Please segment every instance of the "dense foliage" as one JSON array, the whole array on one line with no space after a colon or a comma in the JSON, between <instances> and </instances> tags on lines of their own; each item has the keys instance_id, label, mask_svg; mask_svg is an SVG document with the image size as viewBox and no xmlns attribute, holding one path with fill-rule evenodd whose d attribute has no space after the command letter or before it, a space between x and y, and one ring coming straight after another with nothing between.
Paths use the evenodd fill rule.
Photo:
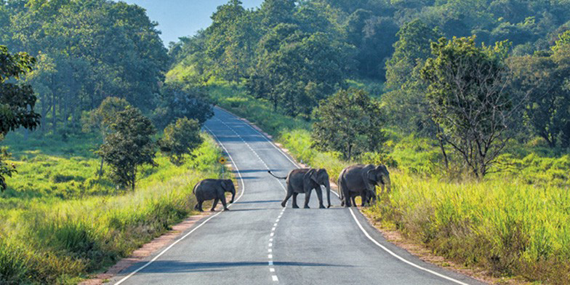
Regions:
<instances>
[{"instance_id":1,"label":"dense foliage","mask_svg":"<svg viewBox=\"0 0 570 285\"><path fill-rule=\"evenodd\" d=\"M11 54L6 47L0 45L0 141L4 140L4 136L10 132L22 127L23 128L32 130L36 128L39 124L40 115L35 112L36 97L30 85L19 83L13 83L12 79L18 80L31 70L32 66L35 62L34 58L25 53ZM6 181L6 177L11 177L16 171L14 164L8 165L6 160L10 158L10 155L6 148L0 148L0 190L4 191L7 187Z\"/></svg>"},{"instance_id":2,"label":"dense foliage","mask_svg":"<svg viewBox=\"0 0 570 285\"><path fill-rule=\"evenodd\" d=\"M496 159L508 142L509 136L505 136L505 132L510 128L509 124L517 114L513 111L514 99L506 89L507 72L502 60L506 55L506 50L503 43L499 43L493 48L477 48L473 38L454 38L451 42L444 39L432 44L432 48L435 58L429 58L421 71L421 77L428 83L427 98L429 106L429 114L441 130L440 137L454 149L468 166L475 176L485 176Z\"/></svg>"},{"instance_id":3,"label":"dense foliage","mask_svg":"<svg viewBox=\"0 0 570 285\"><path fill-rule=\"evenodd\" d=\"M102 157L111 167L112 172L111 176L117 184L135 189L138 168L143 165L147 165L155 166L155 144L152 138L156 131L152 123L148 118L144 117L138 109L129 106L125 110L118 112L110 127L113 132L107 136L105 142L99 149L99 153Z\"/></svg>"},{"instance_id":4,"label":"dense foliage","mask_svg":"<svg viewBox=\"0 0 570 285\"><path fill-rule=\"evenodd\" d=\"M185 159L185 155L192 155L193 151L203 143L203 139L200 135L200 125L197 120L182 118L167 126L164 131L164 136L158 143L161 151L169 156L171 162L176 165L180 165L184 163Z\"/></svg>"},{"instance_id":5,"label":"dense foliage","mask_svg":"<svg viewBox=\"0 0 570 285\"><path fill-rule=\"evenodd\" d=\"M104 99L111 96L125 99L133 105L145 111L154 109L155 99L169 62L168 56L156 29L156 23L151 22L142 8L122 2L115 2L104 0L82 1L62 0L53 1L43 0L2 0L0 7L0 42L7 45L10 50L16 52L25 51L38 59L34 70L24 78L34 89L39 100L37 108L42 117L42 131L47 132L49 127L54 132L61 126L79 131L82 112L97 108Z\"/></svg>"},{"instance_id":6,"label":"dense foliage","mask_svg":"<svg viewBox=\"0 0 570 285\"><path fill-rule=\"evenodd\" d=\"M321 105L315 110L316 121L313 125L313 144L317 149L329 151L337 151L342 153L344 158L350 161L353 155L359 155L365 152L379 152L385 139L383 130L384 124L384 117L378 103L372 100L369 95L362 91L352 89L340 91L326 100L321 101Z\"/></svg>"},{"instance_id":7,"label":"dense foliage","mask_svg":"<svg viewBox=\"0 0 570 285\"><path fill-rule=\"evenodd\" d=\"M321 99L329 97L344 86L347 78L382 80L387 79L389 88L395 91L404 85L410 85L404 90L400 90L401 95L415 101L418 93L409 90L421 88L416 77L409 81L408 75L418 76L417 63L430 57L429 41L435 41L442 36L449 38L475 35L477 44L484 43L489 47L508 39L513 44L512 55L528 55L538 51L549 49L560 33L570 28L570 2L561 0L551 1L503 0L403 1L369 0L356 1L332 0L293 1L289 0L266 0L259 9L245 10L239 0L233 0L218 8L212 17L213 24L193 37L182 38L180 42L171 44L170 52L176 63L172 73L176 79L193 84L202 84L215 78L238 83L245 82L249 93L256 97L271 101L275 110L280 110L285 114L310 118L311 111ZM425 128L426 120L418 115L411 124ZM394 102L405 102L401 97L393 97Z\"/></svg>"},{"instance_id":8,"label":"dense foliage","mask_svg":"<svg viewBox=\"0 0 570 285\"><path fill-rule=\"evenodd\" d=\"M27 84L21 83L21 78L31 71L36 59L24 53L11 54L6 47L0 45L0 135L5 136L8 132L13 131L21 127L28 129L35 129L39 124L40 115L35 112L36 97L31 86ZM15 84L13 80L17 81Z\"/></svg>"}]
</instances>

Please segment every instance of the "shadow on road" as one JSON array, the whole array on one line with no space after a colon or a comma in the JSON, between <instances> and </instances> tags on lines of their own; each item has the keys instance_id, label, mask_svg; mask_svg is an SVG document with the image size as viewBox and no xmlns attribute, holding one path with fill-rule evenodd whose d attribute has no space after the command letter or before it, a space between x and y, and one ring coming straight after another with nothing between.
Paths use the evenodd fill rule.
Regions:
<instances>
[{"instance_id":1,"label":"shadow on road","mask_svg":"<svg viewBox=\"0 0 570 285\"><path fill-rule=\"evenodd\" d=\"M241 201L234 203L237 204L248 204L265 203L274 203L281 202L281 200L258 200L256 201Z\"/></svg>"},{"instance_id":2,"label":"shadow on road","mask_svg":"<svg viewBox=\"0 0 570 285\"><path fill-rule=\"evenodd\" d=\"M191 272L220 271L227 268L238 267L245 267L268 266L268 262L250 262L246 261L240 262L184 262L163 260L165 261L156 261L150 266L142 270L139 274L150 273L168 273ZM351 266L322 263L300 262L275 262L273 265L277 267L282 266L317 267L351 267ZM136 268L144 264L143 262L132 268Z\"/></svg>"}]
</instances>

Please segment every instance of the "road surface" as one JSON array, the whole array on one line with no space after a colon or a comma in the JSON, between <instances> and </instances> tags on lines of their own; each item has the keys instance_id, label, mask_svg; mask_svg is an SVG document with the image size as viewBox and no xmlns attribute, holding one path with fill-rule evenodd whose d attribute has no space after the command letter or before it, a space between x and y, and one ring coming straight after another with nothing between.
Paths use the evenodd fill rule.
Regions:
<instances>
[{"instance_id":1,"label":"road surface","mask_svg":"<svg viewBox=\"0 0 570 285\"><path fill-rule=\"evenodd\" d=\"M214 117L205 124L207 130L212 133L226 152L234 167L240 190L239 200L231 206L231 211L218 213L199 222L174 244L130 268L110 281L115 284L434 284L481 284L471 278L425 263L387 242L375 229L371 227L357 210L342 208L337 197L331 193L332 209L318 209L317 196L313 192L309 209L291 209L291 199L285 209L279 204L284 197L285 182L269 176L266 170L271 169L277 175L284 176L297 166L291 158L277 148L264 136L242 120L216 107ZM298 202L302 206L305 195L299 195Z\"/></svg>"}]
</instances>

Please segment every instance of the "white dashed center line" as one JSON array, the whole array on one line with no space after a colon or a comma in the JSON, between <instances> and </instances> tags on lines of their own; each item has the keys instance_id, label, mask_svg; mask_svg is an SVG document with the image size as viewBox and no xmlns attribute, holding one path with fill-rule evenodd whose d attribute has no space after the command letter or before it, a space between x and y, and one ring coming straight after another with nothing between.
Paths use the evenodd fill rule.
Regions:
<instances>
[{"instance_id":1,"label":"white dashed center line","mask_svg":"<svg viewBox=\"0 0 570 285\"><path fill-rule=\"evenodd\" d=\"M275 271L273 259L272 249L273 245L273 238L275 235L276 228L286 208L283 208L274 224L270 234L268 253L268 257L269 261L268 262L269 268L271 273L274 273ZM268 166L258 154L251 146L250 144L245 141L241 135L240 135L232 128L224 122L216 118L219 121L223 124L229 129L237 135L243 142L254 154L269 171L270 169ZM273 274L271 279L275 282L278 282L278 277ZM279 183L282 188L286 193L286 190L282 183Z\"/></svg>"},{"instance_id":2,"label":"white dashed center line","mask_svg":"<svg viewBox=\"0 0 570 285\"><path fill-rule=\"evenodd\" d=\"M273 259L273 244L275 232L278 225L279 221L283 214L286 208L283 208L278 217L271 230L268 247L268 255L269 263L268 261L269 269L271 273L275 273L275 271ZM278 282L278 277L274 274L273 274L271 279L275 282Z\"/></svg>"}]
</instances>

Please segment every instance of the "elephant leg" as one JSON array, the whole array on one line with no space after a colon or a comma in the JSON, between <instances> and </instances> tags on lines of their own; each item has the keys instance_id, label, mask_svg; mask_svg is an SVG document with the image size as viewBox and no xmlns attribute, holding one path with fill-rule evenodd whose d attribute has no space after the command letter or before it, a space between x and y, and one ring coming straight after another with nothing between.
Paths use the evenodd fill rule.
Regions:
<instances>
[{"instance_id":1,"label":"elephant leg","mask_svg":"<svg viewBox=\"0 0 570 285\"><path fill-rule=\"evenodd\" d=\"M309 206L310 198L312 191L312 189L311 189L305 193L305 199L304 208L308 209L310 208Z\"/></svg>"},{"instance_id":2,"label":"elephant leg","mask_svg":"<svg viewBox=\"0 0 570 285\"><path fill-rule=\"evenodd\" d=\"M361 195L361 207L364 207L367 201L367 195L366 191L363 191Z\"/></svg>"},{"instance_id":3,"label":"elephant leg","mask_svg":"<svg viewBox=\"0 0 570 285\"><path fill-rule=\"evenodd\" d=\"M292 207L295 208L299 208L298 204L297 203L297 199L298 193L295 192L291 195L293 196L292 199L293 197Z\"/></svg>"},{"instance_id":4,"label":"elephant leg","mask_svg":"<svg viewBox=\"0 0 570 285\"><path fill-rule=\"evenodd\" d=\"M229 211L229 208L227 206L226 200L225 196L220 199L222 204L225 211Z\"/></svg>"},{"instance_id":5,"label":"elephant leg","mask_svg":"<svg viewBox=\"0 0 570 285\"><path fill-rule=\"evenodd\" d=\"M352 206L351 201L354 198L350 196L352 195L351 194L346 187L342 187L345 189L343 189L344 193L343 192L344 198L344 206L346 207L350 207Z\"/></svg>"},{"instance_id":6,"label":"elephant leg","mask_svg":"<svg viewBox=\"0 0 570 285\"><path fill-rule=\"evenodd\" d=\"M314 190L316 191L318 197L319 203L319 208L325 208L323 203L322 190L320 187Z\"/></svg>"},{"instance_id":7,"label":"elephant leg","mask_svg":"<svg viewBox=\"0 0 570 285\"><path fill-rule=\"evenodd\" d=\"M195 209L196 208L198 211L203 212L202 204L203 202L202 200L198 200L198 204L197 202Z\"/></svg>"},{"instance_id":8,"label":"elephant leg","mask_svg":"<svg viewBox=\"0 0 570 285\"><path fill-rule=\"evenodd\" d=\"M211 209L212 212L214 212L216 207L219 200L220 199L216 198L213 203L213 205Z\"/></svg>"},{"instance_id":9,"label":"elephant leg","mask_svg":"<svg viewBox=\"0 0 570 285\"><path fill-rule=\"evenodd\" d=\"M293 194L292 191L287 191L287 194L285 198L281 203L282 208L283 207L286 207L286 204L289 199ZM294 203L295 205L295 202Z\"/></svg>"}]
</instances>

